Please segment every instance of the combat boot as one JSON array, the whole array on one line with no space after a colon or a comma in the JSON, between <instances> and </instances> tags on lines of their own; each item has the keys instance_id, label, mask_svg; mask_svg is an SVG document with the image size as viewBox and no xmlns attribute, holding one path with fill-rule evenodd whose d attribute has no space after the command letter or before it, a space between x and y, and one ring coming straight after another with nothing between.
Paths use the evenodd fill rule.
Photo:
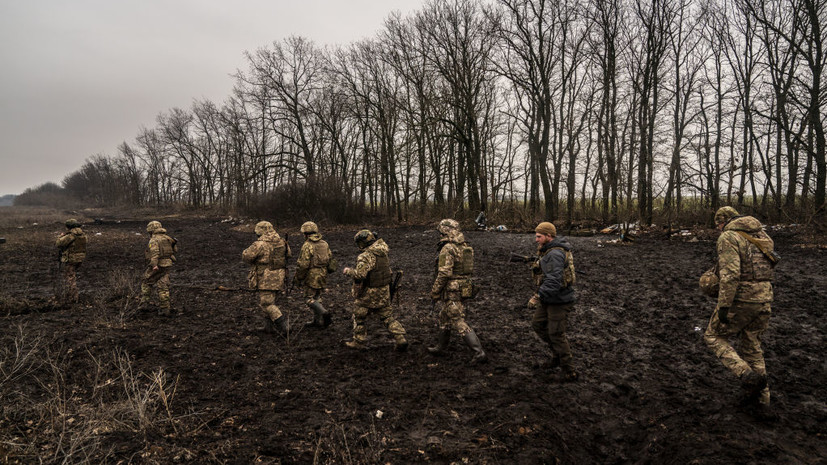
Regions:
<instances>
[{"instance_id":1,"label":"combat boot","mask_svg":"<svg viewBox=\"0 0 827 465\"><path fill-rule=\"evenodd\" d=\"M349 341L345 342L345 345L349 348L359 350L364 350L367 348L366 344L360 342L355 340L351 340L353 341Z\"/></svg>"},{"instance_id":2,"label":"combat boot","mask_svg":"<svg viewBox=\"0 0 827 465\"><path fill-rule=\"evenodd\" d=\"M398 335L396 336L395 337L395 350L398 352L405 352L408 348L409 345L406 339L403 335Z\"/></svg>"},{"instance_id":3,"label":"combat boot","mask_svg":"<svg viewBox=\"0 0 827 465\"><path fill-rule=\"evenodd\" d=\"M749 370L740 377L742 393L743 394L741 402L745 404L751 403L757 400L761 392L767 385L767 379L765 375L759 374L752 370Z\"/></svg>"},{"instance_id":4,"label":"combat boot","mask_svg":"<svg viewBox=\"0 0 827 465\"><path fill-rule=\"evenodd\" d=\"M321 303L317 302L313 302L312 304L308 304L308 307L312 309L314 313L314 321L308 326L314 327L318 327L325 328L329 326L331 321L330 315L322 305Z\"/></svg>"},{"instance_id":5,"label":"combat boot","mask_svg":"<svg viewBox=\"0 0 827 465\"><path fill-rule=\"evenodd\" d=\"M427 349L430 354L437 356L442 355L447 348L449 343L451 332L450 328L441 328L439 332L438 331L437 345L432 347L428 347Z\"/></svg>"},{"instance_id":6,"label":"combat boot","mask_svg":"<svg viewBox=\"0 0 827 465\"><path fill-rule=\"evenodd\" d=\"M472 329L469 333L464 336L465 343L475 352L475 354L470 361L469 364L473 365L482 363L486 363L488 360L487 356L483 350L480 342L477 336Z\"/></svg>"},{"instance_id":7,"label":"combat boot","mask_svg":"<svg viewBox=\"0 0 827 465\"><path fill-rule=\"evenodd\" d=\"M576 381L579 377L578 373L575 371L571 365L566 365L562 367L562 372L560 378L560 382L572 382Z\"/></svg>"},{"instance_id":8,"label":"combat boot","mask_svg":"<svg viewBox=\"0 0 827 465\"><path fill-rule=\"evenodd\" d=\"M287 318L283 315L275 320L271 320L271 324L275 331L279 333L284 336L288 335L290 330L288 325Z\"/></svg>"}]
</instances>

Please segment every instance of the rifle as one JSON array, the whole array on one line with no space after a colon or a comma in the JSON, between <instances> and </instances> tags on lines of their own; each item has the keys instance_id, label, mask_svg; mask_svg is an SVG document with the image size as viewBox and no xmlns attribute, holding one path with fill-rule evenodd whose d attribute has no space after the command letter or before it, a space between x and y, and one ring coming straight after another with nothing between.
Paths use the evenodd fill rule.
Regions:
<instances>
[{"instance_id":1,"label":"rifle","mask_svg":"<svg viewBox=\"0 0 827 465\"><path fill-rule=\"evenodd\" d=\"M538 257L535 255L522 255L511 251L509 258L509 262L516 262L529 263L535 261ZM576 274L586 275L590 274L579 269L575 269Z\"/></svg>"},{"instance_id":2,"label":"rifle","mask_svg":"<svg viewBox=\"0 0 827 465\"><path fill-rule=\"evenodd\" d=\"M289 281L289 269L287 265L289 257L289 234L285 233L284 241L285 243L284 256L285 268L285 272L283 286L287 295L289 292L292 287L288 285Z\"/></svg>"},{"instance_id":3,"label":"rifle","mask_svg":"<svg viewBox=\"0 0 827 465\"><path fill-rule=\"evenodd\" d=\"M404 273L402 270L399 270L394 272L391 285L390 286L390 300L393 301L394 297L397 293Z\"/></svg>"}]
</instances>

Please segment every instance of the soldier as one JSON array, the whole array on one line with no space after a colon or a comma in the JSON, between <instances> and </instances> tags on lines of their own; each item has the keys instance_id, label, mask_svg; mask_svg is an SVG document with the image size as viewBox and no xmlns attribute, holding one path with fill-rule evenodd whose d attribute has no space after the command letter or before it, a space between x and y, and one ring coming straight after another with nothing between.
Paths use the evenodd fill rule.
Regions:
<instances>
[{"instance_id":1,"label":"soldier","mask_svg":"<svg viewBox=\"0 0 827 465\"><path fill-rule=\"evenodd\" d=\"M159 315L168 317L171 313L170 296L170 282L169 271L176 259L174 255L177 251L177 240L167 234L159 221L152 221L147 224L146 232L150 234L150 239L144 256L148 262L148 266L143 276L141 287L140 309L147 309L150 304L152 288L157 286L159 306Z\"/></svg>"},{"instance_id":2,"label":"soldier","mask_svg":"<svg viewBox=\"0 0 827 465\"><path fill-rule=\"evenodd\" d=\"M258 237L254 243L242 252L242 260L252 266L248 276L249 285L251 289L257 289L259 296L259 306L264 313L265 323L264 332L273 333L277 332L287 336L289 329L287 320L275 303L276 294L283 290L287 272L287 260L292 256L289 244L279 236L270 222L262 221L255 225L255 232Z\"/></svg>"},{"instance_id":3,"label":"soldier","mask_svg":"<svg viewBox=\"0 0 827 465\"><path fill-rule=\"evenodd\" d=\"M314 319L311 326L327 328L332 323L332 318L328 310L323 307L321 300L321 295L326 286L327 274L329 269L335 269L332 265L332 255L328 243L323 240L317 225L313 222L305 222L300 228L306 239L300 251L297 261L297 266L295 278L302 287L307 306L314 311Z\"/></svg>"},{"instance_id":4,"label":"soldier","mask_svg":"<svg viewBox=\"0 0 827 465\"><path fill-rule=\"evenodd\" d=\"M458 334L475 353L469 364L474 364L487 362L487 357L475 332L464 320L465 315L462 300L471 298L473 294L471 275L473 271L473 249L466 242L457 222L452 219L443 219L439 224L437 230L441 235L435 273L435 279L431 291L431 300L442 303L439 315L440 328L436 346L427 348L432 355L441 355L448 346L452 330Z\"/></svg>"},{"instance_id":5,"label":"soldier","mask_svg":"<svg viewBox=\"0 0 827 465\"><path fill-rule=\"evenodd\" d=\"M535 229L535 241L538 245L537 258L532 266L534 281L537 291L529 300L528 307L535 310L532 320L532 328L541 339L547 343L552 352L552 357L548 366L551 368L562 367L561 381L575 381L579 377L572 365L572 353L566 334L568 315L572 310L576 300L573 287L576 275L573 262L572 247L565 237L557 237L556 227L551 222L541 222Z\"/></svg>"},{"instance_id":6,"label":"soldier","mask_svg":"<svg viewBox=\"0 0 827 465\"><path fill-rule=\"evenodd\" d=\"M752 216L740 216L734 208L726 206L719 209L714 218L717 228L723 231L717 242L719 289L716 308L712 315L704 335L704 341L725 366L739 378L743 392L743 404L748 405L757 403L757 414L773 417L770 407L770 391L767 385L766 367L761 346L761 336L767 328L771 313L773 269L776 258L773 241L763 230L760 222ZM740 340L740 356L728 340L735 337Z\"/></svg>"},{"instance_id":7,"label":"soldier","mask_svg":"<svg viewBox=\"0 0 827 465\"><path fill-rule=\"evenodd\" d=\"M75 219L70 219L65 222L67 231L60 235L55 244L59 251L59 257L62 275L63 287L61 294L56 297L60 305L65 305L69 303L76 303L78 300L78 293L76 279L76 275L77 269L85 259L86 253L87 237L81 228L82 225Z\"/></svg>"},{"instance_id":8,"label":"soldier","mask_svg":"<svg viewBox=\"0 0 827 465\"><path fill-rule=\"evenodd\" d=\"M342 273L354 279L352 294L355 300L355 307L353 311L353 339L345 343L347 347L355 349L366 349L367 333L365 325L368 315L376 314L393 336L395 341L395 351L404 352L408 347L408 343L405 337L406 332L404 328L393 316L390 297L390 287L392 276L388 255L389 249L386 243L374 233L368 230L364 229L355 234L354 241L362 252L358 256L355 268L345 267Z\"/></svg>"}]
</instances>

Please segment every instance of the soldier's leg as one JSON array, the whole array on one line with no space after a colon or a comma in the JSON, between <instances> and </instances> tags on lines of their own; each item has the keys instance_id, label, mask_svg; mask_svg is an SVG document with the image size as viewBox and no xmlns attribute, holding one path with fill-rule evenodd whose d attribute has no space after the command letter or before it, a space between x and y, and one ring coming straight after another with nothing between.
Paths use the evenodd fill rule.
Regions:
<instances>
[{"instance_id":1,"label":"soldier's leg","mask_svg":"<svg viewBox=\"0 0 827 465\"><path fill-rule=\"evenodd\" d=\"M473 330L465 321L464 305L462 303L461 299L457 297L446 302L444 309L450 322L451 328L459 334L464 340L468 347L474 351L474 355L469 363L473 365L477 363L483 363L487 361L487 357L476 334Z\"/></svg>"},{"instance_id":2,"label":"soldier's leg","mask_svg":"<svg viewBox=\"0 0 827 465\"><path fill-rule=\"evenodd\" d=\"M170 284L169 269L166 267L159 268L160 276L157 281L156 286L158 290L159 304L159 314L164 315L169 315L171 311L170 292Z\"/></svg>"},{"instance_id":3,"label":"soldier's leg","mask_svg":"<svg viewBox=\"0 0 827 465\"><path fill-rule=\"evenodd\" d=\"M548 306L541 304L536 308L532 318L531 326L535 333L547 344L551 347L551 341L549 337L549 325Z\"/></svg>"},{"instance_id":4,"label":"soldier's leg","mask_svg":"<svg viewBox=\"0 0 827 465\"><path fill-rule=\"evenodd\" d=\"M265 317L265 330L269 332L278 332L285 335L289 332L289 328L286 319L275 302L276 298L276 292L270 291L259 291L259 305Z\"/></svg>"},{"instance_id":5,"label":"soldier's leg","mask_svg":"<svg viewBox=\"0 0 827 465\"><path fill-rule=\"evenodd\" d=\"M741 358L728 339L738 334L743 328L744 323L742 318L738 318L738 312L732 309L729 324L724 324L720 321L717 307L710 320L707 328L704 334L704 341L723 365L740 379L752 371L748 363Z\"/></svg>"},{"instance_id":6,"label":"soldier's leg","mask_svg":"<svg viewBox=\"0 0 827 465\"><path fill-rule=\"evenodd\" d=\"M391 305L375 311L387 329L393 336L395 341L397 351L403 351L407 349L408 345L407 341L405 337L406 331L399 321L394 318Z\"/></svg>"},{"instance_id":7,"label":"soldier's leg","mask_svg":"<svg viewBox=\"0 0 827 465\"><path fill-rule=\"evenodd\" d=\"M350 347L355 348L361 348L365 346L367 339L366 320L370 312L369 308L356 305L352 315L353 325L353 340L346 344Z\"/></svg>"},{"instance_id":8,"label":"soldier's leg","mask_svg":"<svg viewBox=\"0 0 827 465\"><path fill-rule=\"evenodd\" d=\"M149 305L151 301L151 296L152 288L161 276L161 270L154 270L149 266L144 273L141 285L141 294L140 305L145 306Z\"/></svg>"},{"instance_id":9,"label":"soldier's leg","mask_svg":"<svg viewBox=\"0 0 827 465\"><path fill-rule=\"evenodd\" d=\"M549 344L553 352L559 359L560 364L564 369L571 367L572 357L570 346L566 335L568 314L573 307L570 303L565 305L548 305L547 308L548 321L547 326Z\"/></svg>"},{"instance_id":10,"label":"soldier's leg","mask_svg":"<svg viewBox=\"0 0 827 465\"><path fill-rule=\"evenodd\" d=\"M308 286L305 290L306 305L314 311L314 319L311 326L318 327L325 327L329 326L332 320L329 313L322 304L321 299L321 289L315 289Z\"/></svg>"},{"instance_id":11,"label":"soldier's leg","mask_svg":"<svg viewBox=\"0 0 827 465\"><path fill-rule=\"evenodd\" d=\"M761 337L768 327L770 316L770 304L763 304L760 308L752 321L744 327L740 335L740 349L742 354L742 358L746 361L754 372L765 377L767 373L761 345ZM759 403L766 405L770 405L770 391L768 386L762 389L758 394L757 399Z\"/></svg>"},{"instance_id":12,"label":"soldier's leg","mask_svg":"<svg viewBox=\"0 0 827 465\"><path fill-rule=\"evenodd\" d=\"M68 301L74 303L78 302L79 298L77 286L77 272L78 264L69 264L65 267L67 274L66 285L67 293L67 297Z\"/></svg>"}]
</instances>

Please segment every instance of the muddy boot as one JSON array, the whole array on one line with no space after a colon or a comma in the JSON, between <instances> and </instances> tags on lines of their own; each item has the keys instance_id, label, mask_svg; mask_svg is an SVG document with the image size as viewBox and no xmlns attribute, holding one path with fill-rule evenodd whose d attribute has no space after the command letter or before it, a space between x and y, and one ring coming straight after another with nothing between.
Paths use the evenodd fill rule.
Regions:
<instances>
[{"instance_id":1,"label":"muddy boot","mask_svg":"<svg viewBox=\"0 0 827 465\"><path fill-rule=\"evenodd\" d=\"M405 337L401 335L397 335L396 337L395 335L395 350L398 352L405 352L408 348L409 345Z\"/></svg>"},{"instance_id":2,"label":"muddy boot","mask_svg":"<svg viewBox=\"0 0 827 465\"><path fill-rule=\"evenodd\" d=\"M359 350L364 350L368 347L365 344L354 340L350 341L345 342L345 345L349 348Z\"/></svg>"},{"instance_id":3,"label":"muddy boot","mask_svg":"<svg viewBox=\"0 0 827 465\"><path fill-rule=\"evenodd\" d=\"M469 364L473 365L482 363L486 363L488 360L487 356L483 350L480 342L477 336L472 329L469 333L464 336L465 343L475 352L475 354L470 361Z\"/></svg>"},{"instance_id":4,"label":"muddy boot","mask_svg":"<svg viewBox=\"0 0 827 465\"><path fill-rule=\"evenodd\" d=\"M762 390L767 386L767 379L765 375L761 375L751 370L749 370L740 377L742 394L740 402L743 406L757 402Z\"/></svg>"},{"instance_id":5,"label":"muddy boot","mask_svg":"<svg viewBox=\"0 0 827 465\"><path fill-rule=\"evenodd\" d=\"M566 365L562 367L562 372L559 377L560 382L572 382L576 381L579 377L578 373L575 371L571 365Z\"/></svg>"},{"instance_id":6,"label":"muddy boot","mask_svg":"<svg viewBox=\"0 0 827 465\"><path fill-rule=\"evenodd\" d=\"M444 354L444 352L447 348L449 343L451 332L450 328L441 328L439 332L438 331L437 345L432 347L428 347L427 349L429 353L436 356Z\"/></svg>"},{"instance_id":7,"label":"muddy boot","mask_svg":"<svg viewBox=\"0 0 827 465\"><path fill-rule=\"evenodd\" d=\"M271 325L274 329L274 331L286 337L289 333L289 328L288 324L287 319L283 314L282 316L275 320L271 320Z\"/></svg>"},{"instance_id":8,"label":"muddy boot","mask_svg":"<svg viewBox=\"0 0 827 465\"><path fill-rule=\"evenodd\" d=\"M313 322L308 326L312 327L325 328L329 325L329 315L322 305L318 301L308 305L308 307L312 309L314 313L314 318ZM326 315L327 317L328 323L325 325Z\"/></svg>"}]
</instances>

